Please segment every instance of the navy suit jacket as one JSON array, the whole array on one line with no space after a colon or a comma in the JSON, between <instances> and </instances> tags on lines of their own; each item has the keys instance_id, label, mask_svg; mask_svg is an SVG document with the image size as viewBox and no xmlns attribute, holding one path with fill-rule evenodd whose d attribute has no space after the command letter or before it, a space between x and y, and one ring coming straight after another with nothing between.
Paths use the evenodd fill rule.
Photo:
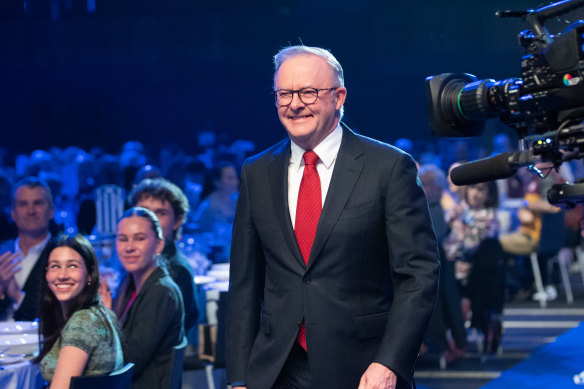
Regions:
<instances>
[{"instance_id":1,"label":"navy suit jacket","mask_svg":"<svg viewBox=\"0 0 584 389\"><path fill-rule=\"evenodd\" d=\"M287 173L290 154L290 140L285 140L246 162L242 170L240 194L233 229L227 324L227 377L229 382L245 382L250 389L272 387L294 343L301 321L305 320L309 364L315 388L356 388L362 375L373 361L388 367L398 375L398 388L412 387L414 364L435 304L439 266L439 255L425 196L417 176L415 163L410 156L394 147L356 134L343 125L343 137L308 263L304 264L295 236L288 209L287 190Z\"/></svg>"}]
</instances>

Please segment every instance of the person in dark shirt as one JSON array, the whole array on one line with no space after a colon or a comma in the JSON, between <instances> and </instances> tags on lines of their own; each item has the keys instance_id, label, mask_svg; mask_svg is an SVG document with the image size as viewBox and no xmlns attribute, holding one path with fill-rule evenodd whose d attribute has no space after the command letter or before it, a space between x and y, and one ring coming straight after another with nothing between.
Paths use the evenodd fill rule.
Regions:
<instances>
[{"instance_id":1,"label":"person in dark shirt","mask_svg":"<svg viewBox=\"0 0 584 389\"><path fill-rule=\"evenodd\" d=\"M116 250L121 263L130 276L120 293L123 298L123 310L116 313L120 320L125 340L123 347L125 363L135 363L132 378L132 389L157 389L168 388L171 377L171 357L173 348L184 341L184 311L181 293L178 287L169 275L165 266L161 265L160 254L164 246L162 228L155 214L147 209L139 207L135 207L126 211L118 222L116 238Z\"/></svg>"},{"instance_id":2,"label":"person in dark shirt","mask_svg":"<svg viewBox=\"0 0 584 389\"><path fill-rule=\"evenodd\" d=\"M48 255L54 243L50 232L50 223L54 216L53 198L50 187L43 181L35 177L28 177L14 184L12 195L11 216L17 228L18 234L16 240L9 240L0 244L0 320L12 319L22 321L32 321L39 317L39 312L41 292L41 282Z\"/></svg>"},{"instance_id":3,"label":"person in dark shirt","mask_svg":"<svg viewBox=\"0 0 584 389\"><path fill-rule=\"evenodd\" d=\"M128 198L129 205L142 207L148 209L156 214L162 227L165 245L162 254L165 263L171 277L179 287L183 296L185 315L185 331L188 332L196 323L198 316L198 310L195 297L195 288L193 272L185 257L178 251L175 242L180 239L182 226L186 219L189 209L189 204L187 198L179 187L164 178L155 178L153 179L145 179L136 185Z\"/></svg>"}]
</instances>

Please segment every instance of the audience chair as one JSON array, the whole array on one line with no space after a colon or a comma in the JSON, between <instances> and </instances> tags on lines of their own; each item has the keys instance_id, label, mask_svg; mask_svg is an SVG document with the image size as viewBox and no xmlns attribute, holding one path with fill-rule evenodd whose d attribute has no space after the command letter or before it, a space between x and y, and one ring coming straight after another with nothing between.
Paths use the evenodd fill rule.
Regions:
<instances>
[{"instance_id":1,"label":"audience chair","mask_svg":"<svg viewBox=\"0 0 584 389\"><path fill-rule=\"evenodd\" d=\"M125 196L123 188L115 185L103 185L95 189L96 205L96 222L97 232L101 235L113 235L116 233L117 223L123 212L124 208L124 200Z\"/></svg>"},{"instance_id":2,"label":"audience chair","mask_svg":"<svg viewBox=\"0 0 584 389\"><path fill-rule=\"evenodd\" d=\"M110 389L129 389L131 386L131 382L134 364L132 363L127 363L124 367L108 375L98 376L90 376L72 377L70 383L70 389L101 389L105 388Z\"/></svg>"},{"instance_id":3,"label":"audience chair","mask_svg":"<svg viewBox=\"0 0 584 389\"><path fill-rule=\"evenodd\" d=\"M579 246L575 247L574 252L576 259L578 263L579 270L582 278L582 282L584 283L584 250L582 246Z\"/></svg>"},{"instance_id":4,"label":"audience chair","mask_svg":"<svg viewBox=\"0 0 584 389\"><path fill-rule=\"evenodd\" d=\"M544 213L542 216L542 226L538 251L530 254L530 260L535 283L536 290L540 296L545 296L545 286L543 283L538 258L541 256L548 256L550 261L556 261L557 255L562 247L564 238L564 212L556 213ZM573 303L573 295L569 275L568 264L564 261L558 260L560 271L561 279L568 304ZM539 298L540 307L544 308L548 305L546 298Z\"/></svg>"},{"instance_id":5,"label":"audience chair","mask_svg":"<svg viewBox=\"0 0 584 389\"><path fill-rule=\"evenodd\" d=\"M182 342L178 345L174 347L171 356L171 372L168 378L168 384L165 388L172 389L180 389L182 381L183 366L185 350L188 342L186 337L183 338Z\"/></svg>"}]
</instances>

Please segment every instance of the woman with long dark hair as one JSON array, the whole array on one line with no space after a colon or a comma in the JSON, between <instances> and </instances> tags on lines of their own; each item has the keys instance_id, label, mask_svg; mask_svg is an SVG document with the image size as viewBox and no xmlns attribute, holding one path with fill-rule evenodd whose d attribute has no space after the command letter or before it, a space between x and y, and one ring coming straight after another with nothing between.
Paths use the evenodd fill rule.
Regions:
<instances>
[{"instance_id":1,"label":"woman with long dark hair","mask_svg":"<svg viewBox=\"0 0 584 389\"><path fill-rule=\"evenodd\" d=\"M173 347L181 343L184 337L184 311L181 292L159 260L160 254L164 246L162 231L157 215L145 208L135 207L126 211L119 220L117 228L116 243L118 257L129 276L118 295L115 311L120 319L125 338L124 351L125 360L135 364L132 381L132 388L156 389L165 387L170 377L171 369L170 361Z\"/></svg>"},{"instance_id":2,"label":"woman with long dark hair","mask_svg":"<svg viewBox=\"0 0 584 389\"><path fill-rule=\"evenodd\" d=\"M42 376L50 385L50 389L69 388L71 377L76 376L108 374L123 367L123 357L119 326L115 314L103 305L98 294L100 279L97 259L90 243L84 236L79 234L72 236L62 236L54 249L50 252L42 283L42 301L39 331L43 338L41 351L33 362L40 363Z\"/></svg>"}]
</instances>

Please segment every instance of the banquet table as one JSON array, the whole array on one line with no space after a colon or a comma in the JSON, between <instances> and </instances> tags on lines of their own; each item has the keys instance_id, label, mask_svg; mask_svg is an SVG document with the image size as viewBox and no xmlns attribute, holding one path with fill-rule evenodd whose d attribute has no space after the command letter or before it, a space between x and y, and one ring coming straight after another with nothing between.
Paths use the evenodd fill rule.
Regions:
<instances>
[{"instance_id":1,"label":"banquet table","mask_svg":"<svg viewBox=\"0 0 584 389\"><path fill-rule=\"evenodd\" d=\"M42 375L41 377L39 364L32 364L31 360L24 360L20 362L0 365L0 388L5 389L38 389L42 388L43 382Z\"/></svg>"},{"instance_id":2,"label":"banquet table","mask_svg":"<svg viewBox=\"0 0 584 389\"><path fill-rule=\"evenodd\" d=\"M5 389L41 389L44 382L40 373L40 368L38 364L33 364L31 361L38 352L38 326L36 322L0 322L0 388Z\"/></svg>"}]
</instances>

